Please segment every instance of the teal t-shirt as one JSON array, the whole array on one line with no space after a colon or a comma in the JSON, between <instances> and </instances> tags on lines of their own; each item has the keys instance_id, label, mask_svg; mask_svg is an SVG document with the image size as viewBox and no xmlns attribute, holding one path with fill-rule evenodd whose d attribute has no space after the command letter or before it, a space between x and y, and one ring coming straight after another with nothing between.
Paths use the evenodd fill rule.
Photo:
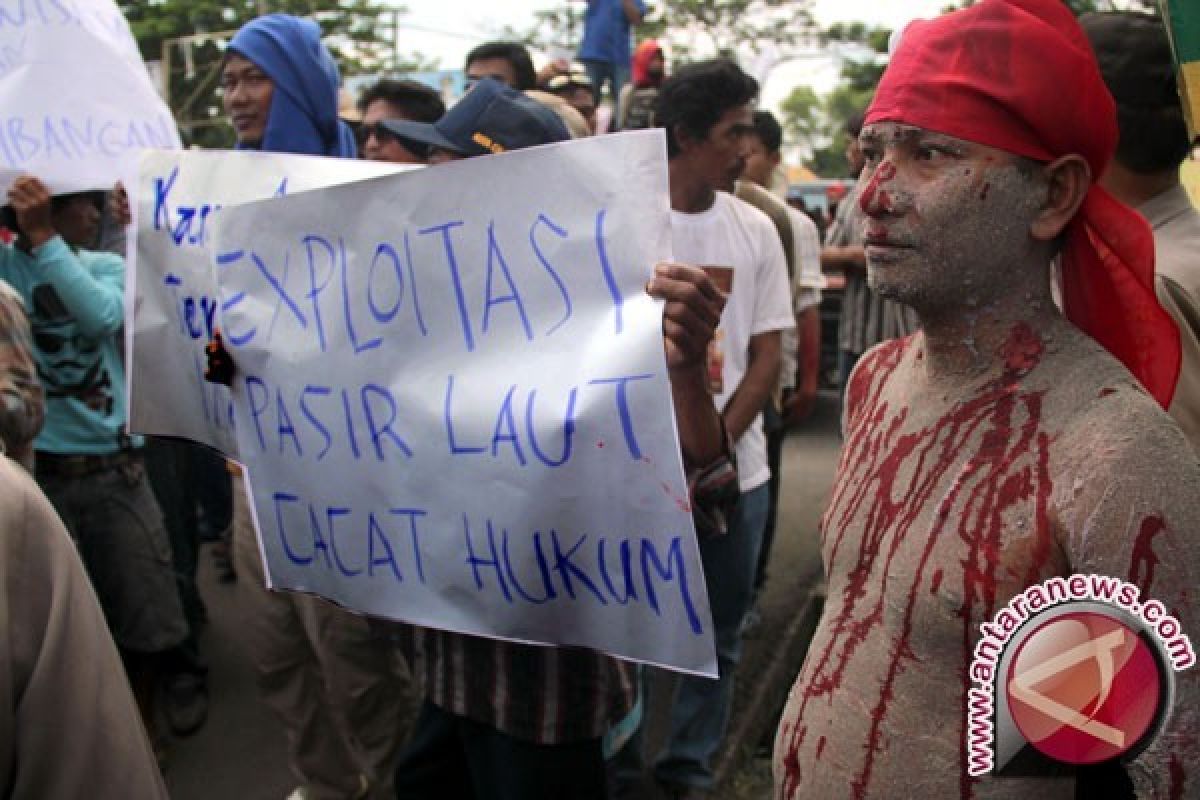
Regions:
<instances>
[{"instance_id":1,"label":"teal t-shirt","mask_svg":"<svg viewBox=\"0 0 1200 800\"><path fill-rule=\"evenodd\" d=\"M127 413L124 372L119 338L124 316L124 261L114 254L72 249L58 236L27 254L13 246L0 246L0 278L9 283L22 296L31 324L37 370L45 392L45 425L35 441L35 450L61 454L110 454L121 448Z\"/></svg>"}]
</instances>

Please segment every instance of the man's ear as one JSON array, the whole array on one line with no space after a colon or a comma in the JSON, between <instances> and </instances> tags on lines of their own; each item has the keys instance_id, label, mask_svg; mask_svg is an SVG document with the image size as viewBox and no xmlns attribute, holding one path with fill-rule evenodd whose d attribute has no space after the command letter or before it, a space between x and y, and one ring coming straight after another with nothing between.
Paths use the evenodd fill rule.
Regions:
<instances>
[{"instance_id":1,"label":"man's ear","mask_svg":"<svg viewBox=\"0 0 1200 800\"><path fill-rule=\"evenodd\" d=\"M1042 177L1046 191L1041 207L1031 224L1031 235L1038 241L1052 241L1059 236L1076 214L1092 185L1092 177L1089 163L1079 154L1071 154L1060 158L1041 167Z\"/></svg>"},{"instance_id":2,"label":"man's ear","mask_svg":"<svg viewBox=\"0 0 1200 800\"><path fill-rule=\"evenodd\" d=\"M696 139L686 128L682 123L676 123L672 128L672 133L681 153L687 153L696 143Z\"/></svg>"},{"instance_id":3,"label":"man's ear","mask_svg":"<svg viewBox=\"0 0 1200 800\"><path fill-rule=\"evenodd\" d=\"M773 167L773 168L777 168L781 163L782 159L782 155L781 150L777 150L769 154L769 160Z\"/></svg>"}]
</instances>

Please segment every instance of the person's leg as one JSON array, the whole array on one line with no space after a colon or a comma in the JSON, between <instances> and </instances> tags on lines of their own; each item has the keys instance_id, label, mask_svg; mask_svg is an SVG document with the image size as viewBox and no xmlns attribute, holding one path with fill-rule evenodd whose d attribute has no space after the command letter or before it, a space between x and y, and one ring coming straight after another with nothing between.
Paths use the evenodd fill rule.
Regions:
<instances>
[{"instance_id":1,"label":"person's leg","mask_svg":"<svg viewBox=\"0 0 1200 800\"><path fill-rule=\"evenodd\" d=\"M611 800L628 800L637 796L644 779L645 767L644 719L645 715L647 673L644 665L638 665L634 675L637 687L637 701L634 709L630 713L631 720L623 720L617 727L632 722L634 727L624 742L615 752L608 756L608 769L610 793Z\"/></svg>"},{"instance_id":2,"label":"person's leg","mask_svg":"<svg viewBox=\"0 0 1200 800\"><path fill-rule=\"evenodd\" d=\"M355 796L363 789L361 771L328 704L328 693L296 603L305 597L266 590L264 570L250 518L249 508L240 479L235 486L234 546L243 642L254 668L260 697L279 717L286 733L290 767L313 800L344 800Z\"/></svg>"},{"instance_id":3,"label":"person's leg","mask_svg":"<svg viewBox=\"0 0 1200 800\"><path fill-rule=\"evenodd\" d=\"M599 107L602 97L602 92L603 82L607 73L607 66L606 62L591 60L585 60L582 62L592 85L592 91L595 104Z\"/></svg>"},{"instance_id":4,"label":"person's leg","mask_svg":"<svg viewBox=\"0 0 1200 800\"><path fill-rule=\"evenodd\" d=\"M699 543L713 621L720 679L715 680L693 676L681 676L672 705L669 740L654 768L655 777L662 783L708 789L714 784L713 761L722 744L732 706L734 673L740 657L740 626L751 599L754 574L768 504L768 487L764 484L741 495L727 535L703 538Z\"/></svg>"},{"instance_id":5,"label":"person's leg","mask_svg":"<svg viewBox=\"0 0 1200 800\"><path fill-rule=\"evenodd\" d=\"M133 692L143 715L143 723L161 759L164 750L157 729L155 707L156 690L162 678L165 654L178 646L188 635L173 569L171 551L161 512L152 494L141 459L131 459L128 463L74 478L47 482L56 486L56 494L65 507L72 532L117 646L123 654Z\"/></svg>"},{"instance_id":6,"label":"person's leg","mask_svg":"<svg viewBox=\"0 0 1200 800\"><path fill-rule=\"evenodd\" d=\"M394 777L395 799L400 800L475 800L467 758L459 731L459 718L442 710L426 700L423 704L414 727L412 738L400 754ZM479 796L479 800L491 797L487 793Z\"/></svg>"},{"instance_id":7,"label":"person's leg","mask_svg":"<svg viewBox=\"0 0 1200 800\"><path fill-rule=\"evenodd\" d=\"M768 484L768 507L753 586L755 601L767 580L767 569L775 532L781 475L782 452L786 429L781 415L775 408L773 402L769 401L764 409L764 427L767 443L768 463L771 475Z\"/></svg>"},{"instance_id":8,"label":"person's leg","mask_svg":"<svg viewBox=\"0 0 1200 800\"><path fill-rule=\"evenodd\" d=\"M544 745L522 740L485 725L460 718L459 725L476 797L482 800L607 800L607 776L602 751L602 742L599 738L562 744Z\"/></svg>"},{"instance_id":9,"label":"person's leg","mask_svg":"<svg viewBox=\"0 0 1200 800\"><path fill-rule=\"evenodd\" d=\"M621 111L620 106L620 99L623 87L631 81L631 66L627 63L625 64L614 64L612 67L612 76L613 120L619 120Z\"/></svg>"},{"instance_id":10,"label":"person's leg","mask_svg":"<svg viewBox=\"0 0 1200 800\"><path fill-rule=\"evenodd\" d=\"M408 733L406 722L412 709L404 707L410 696L395 646L389 639L374 636L365 618L347 611L319 598L297 596L296 600L310 641L314 643L330 707L349 734L360 768L368 777L371 787L370 798L393 797L392 781L399 752Z\"/></svg>"},{"instance_id":11,"label":"person's leg","mask_svg":"<svg viewBox=\"0 0 1200 800\"><path fill-rule=\"evenodd\" d=\"M200 512L198 536L201 541L218 541L231 523L233 511L232 488L231 478L224 457L215 451L201 445L193 445L188 450L189 471L195 482L196 503Z\"/></svg>"},{"instance_id":12,"label":"person's leg","mask_svg":"<svg viewBox=\"0 0 1200 800\"><path fill-rule=\"evenodd\" d=\"M199 632L208 617L196 581L199 545L193 475L189 467L188 452L200 446L181 440L148 436L144 451L147 477L162 513L171 546L177 586L189 630L187 638L163 658L165 715L173 733L180 736L191 735L205 723L208 710L207 667L200 653Z\"/></svg>"}]
</instances>

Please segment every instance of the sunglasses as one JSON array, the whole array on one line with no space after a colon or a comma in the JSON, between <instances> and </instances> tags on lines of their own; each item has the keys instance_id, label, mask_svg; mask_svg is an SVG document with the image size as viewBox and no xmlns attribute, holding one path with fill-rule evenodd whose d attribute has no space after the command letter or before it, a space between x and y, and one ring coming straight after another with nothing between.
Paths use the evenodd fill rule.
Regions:
<instances>
[{"instance_id":1,"label":"sunglasses","mask_svg":"<svg viewBox=\"0 0 1200 800\"><path fill-rule=\"evenodd\" d=\"M502 84L507 85L507 79L505 75L497 74L488 74L486 75L466 76L464 84L464 92L469 91L481 80L490 78Z\"/></svg>"},{"instance_id":2,"label":"sunglasses","mask_svg":"<svg viewBox=\"0 0 1200 800\"><path fill-rule=\"evenodd\" d=\"M364 143L373 136L380 141L390 140L394 141L398 138L380 122L376 122L369 125L360 125L357 130L360 144Z\"/></svg>"}]
</instances>

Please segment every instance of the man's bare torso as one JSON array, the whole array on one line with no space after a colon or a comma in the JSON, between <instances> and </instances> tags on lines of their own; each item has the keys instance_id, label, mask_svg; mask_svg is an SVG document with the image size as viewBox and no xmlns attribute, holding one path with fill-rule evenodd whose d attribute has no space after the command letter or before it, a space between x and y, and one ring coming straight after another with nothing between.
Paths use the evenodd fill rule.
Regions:
<instances>
[{"instance_id":1,"label":"man's bare torso","mask_svg":"<svg viewBox=\"0 0 1200 800\"><path fill-rule=\"evenodd\" d=\"M1173 473L1197 489L1196 464L1188 464L1182 438L1117 364L1064 323L1044 338L1022 323L1013 327L990 375L962 378L969 391L946 396L916 390L913 377L921 368L923 335L884 344L870 353L857 368L847 394L846 439L832 498L822 525L822 549L829 590L825 612L790 697L775 745L778 797L1073 797L1074 778L970 778L966 771L966 696L970 659L981 625L1025 587L1056 575L1092 570L1149 582L1155 577L1131 562L1130 550L1087 539L1088 524L1077 508L1107 514L1102 486L1096 488L1095 464L1128 461L1131 438L1153 428L1145 457L1176 461ZM1129 516L1117 526L1136 533L1148 518L1168 514L1168 529L1185 530L1197 517L1154 487L1149 473L1150 486L1122 505ZM1178 575L1164 576L1151 590L1165 601L1187 605ZM1195 564L1195 547L1187 546L1184 573Z\"/></svg>"}]
</instances>

